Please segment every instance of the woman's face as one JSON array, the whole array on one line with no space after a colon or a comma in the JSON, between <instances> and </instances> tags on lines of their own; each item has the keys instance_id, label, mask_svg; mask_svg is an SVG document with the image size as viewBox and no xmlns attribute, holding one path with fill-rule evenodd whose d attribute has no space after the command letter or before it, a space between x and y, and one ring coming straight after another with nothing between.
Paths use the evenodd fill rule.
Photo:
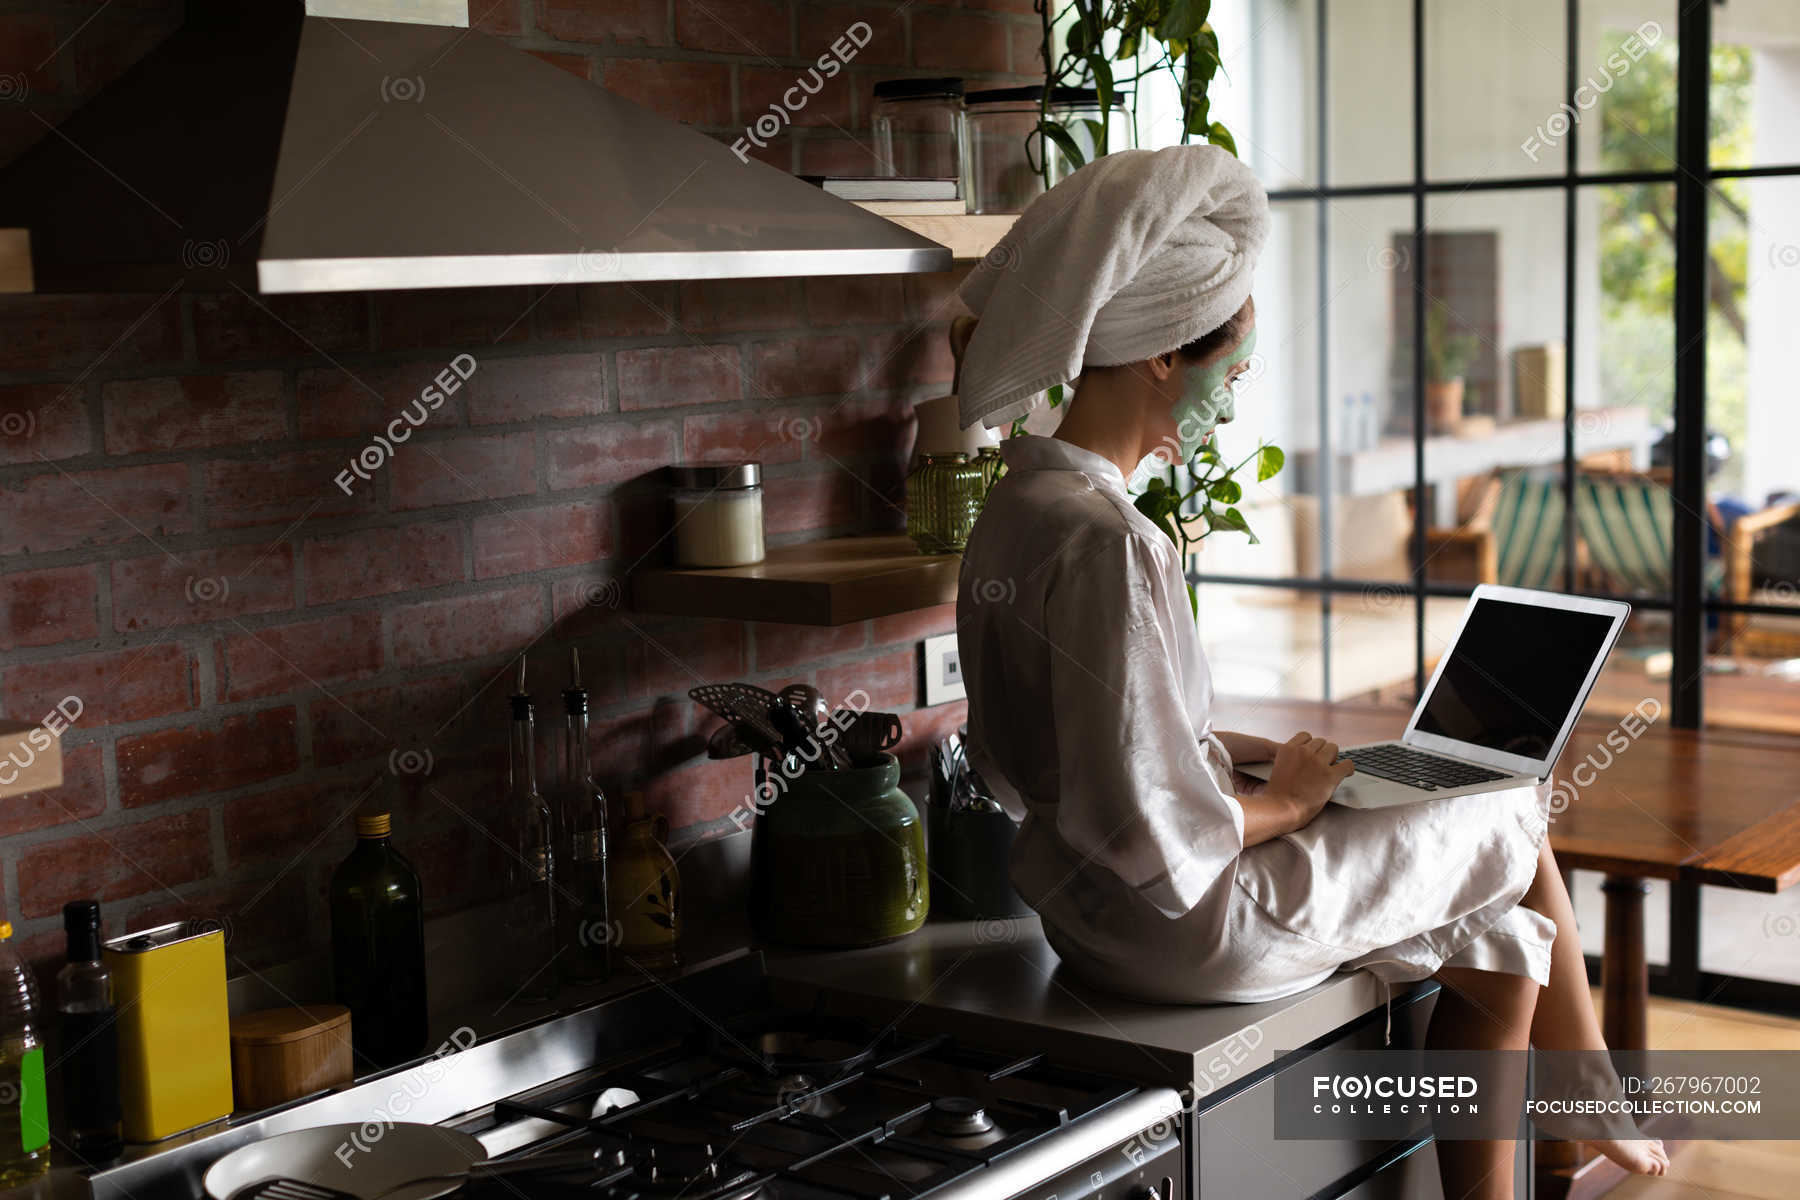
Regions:
<instances>
[{"instance_id":1,"label":"woman's face","mask_svg":"<svg viewBox=\"0 0 1800 1200\"><path fill-rule=\"evenodd\" d=\"M1220 347L1202 359L1175 354L1169 374L1163 379L1161 409L1153 422L1159 446L1167 446L1167 456L1173 461L1187 462L1206 443L1217 425L1227 423L1235 416L1232 386L1250 367L1256 332L1252 324L1237 342Z\"/></svg>"}]
</instances>

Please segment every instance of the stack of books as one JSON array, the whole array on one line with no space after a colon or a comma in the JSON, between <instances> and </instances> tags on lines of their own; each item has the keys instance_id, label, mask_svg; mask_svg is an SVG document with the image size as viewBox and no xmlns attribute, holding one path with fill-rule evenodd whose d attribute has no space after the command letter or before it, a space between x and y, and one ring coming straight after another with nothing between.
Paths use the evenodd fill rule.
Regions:
<instances>
[{"instance_id":1,"label":"stack of books","mask_svg":"<svg viewBox=\"0 0 1800 1200\"><path fill-rule=\"evenodd\" d=\"M827 192L876 214L886 216L924 216L961 215L967 210L960 193L959 181L953 178L921 178L870 176L847 176L841 177L805 176L806 180L822 187Z\"/></svg>"}]
</instances>

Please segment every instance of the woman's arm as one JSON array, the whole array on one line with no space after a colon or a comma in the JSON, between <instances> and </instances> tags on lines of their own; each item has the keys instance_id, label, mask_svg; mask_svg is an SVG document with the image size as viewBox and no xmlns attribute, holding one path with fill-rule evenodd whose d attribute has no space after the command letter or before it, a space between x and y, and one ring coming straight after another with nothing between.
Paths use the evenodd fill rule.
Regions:
<instances>
[{"instance_id":1,"label":"woman's arm","mask_svg":"<svg viewBox=\"0 0 1800 1200\"><path fill-rule=\"evenodd\" d=\"M1300 828L1305 822L1299 820L1296 805L1286 797L1264 793L1246 795L1240 792L1236 798L1244 813L1244 831L1243 844L1246 849L1269 841Z\"/></svg>"},{"instance_id":2,"label":"woman's arm","mask_svg":"<svg viewBox=\"0 0 1800 1200\"><path fill-rule=\"evenodd\" d=\"M1229 731L1215 730L1214 733L1234 763L1259 763L1273 761L1282 744L1265 737Z\"/></svg>"}]
</instances>

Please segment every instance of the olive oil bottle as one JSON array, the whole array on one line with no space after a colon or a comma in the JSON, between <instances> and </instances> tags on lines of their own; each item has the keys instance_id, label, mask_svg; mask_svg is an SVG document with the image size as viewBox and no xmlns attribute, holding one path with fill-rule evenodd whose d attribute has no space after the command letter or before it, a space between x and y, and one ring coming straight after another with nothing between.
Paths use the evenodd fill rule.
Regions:
<instances>
[{"instance_id":1,"label":"olive oil bottle","mask_svg":"<svg viewBox=\"0 0 1800 1200\"><path fill-rule=\"evenodd\" d=\"M45 1083L45 1057L40 1022L38 990L30 967L20 959L10 941L13 931L10 922L0 922L0 1187L19 1186L45 1174L50 1165L49 1130Z\"/></svg>"},{"instance_id":2,"label":"olive oil bottle","mask_svg":"<svg viewBox=\"0 0 1800 1200\"><path fill-rule=\"evenodd\" d=\"M117 1024L111 974L102 960L100 904L94 899L67 902L63 910L67 958L56 979L56 1003L59 1016L61 1057L55 1072L61 1092L66 1141L71 1154L86 1165L98 1167L118 1158L122 1153Z\"/></svg>"},{"instance_id":3,"label":"olive oil bottle","mask_svg":"<svg viewBox=\"0 0 1800 1200\"><path fill-rule=\"evenodd\" d=\"M385 812L356 818L357 844L331 877L330 904L335 1000L349 1008L357 1074L407 1061L424 1053L428 1036L421 883L414 868L390 843L391 815Z\"/></svg>"}]
</instances>

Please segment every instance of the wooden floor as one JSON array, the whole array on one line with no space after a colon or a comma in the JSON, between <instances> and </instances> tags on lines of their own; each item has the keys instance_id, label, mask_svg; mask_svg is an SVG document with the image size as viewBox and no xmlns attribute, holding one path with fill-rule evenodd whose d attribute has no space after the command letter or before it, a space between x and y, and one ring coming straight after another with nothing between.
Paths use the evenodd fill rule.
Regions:
<instances>
[{"instance_id":1,"label":"wooden floor","mask_svg":"<svg viewBox=\"0 0 1800 1200\"><path fill-rule=\"evenodd\" d=\"M1661 1179L1631 1178L1608 1193L1608 1200L1791 1200L1800 1194L1800 1141L1745 1141L1741 1142L1694 1142L1677 1147L1670 1175ZM1800 1020L1652 997L1649 1018L1649 1045L1655 1049L1747 1050L1754 1049L1800 1050Z\"/></svg>"}]
</instances>

